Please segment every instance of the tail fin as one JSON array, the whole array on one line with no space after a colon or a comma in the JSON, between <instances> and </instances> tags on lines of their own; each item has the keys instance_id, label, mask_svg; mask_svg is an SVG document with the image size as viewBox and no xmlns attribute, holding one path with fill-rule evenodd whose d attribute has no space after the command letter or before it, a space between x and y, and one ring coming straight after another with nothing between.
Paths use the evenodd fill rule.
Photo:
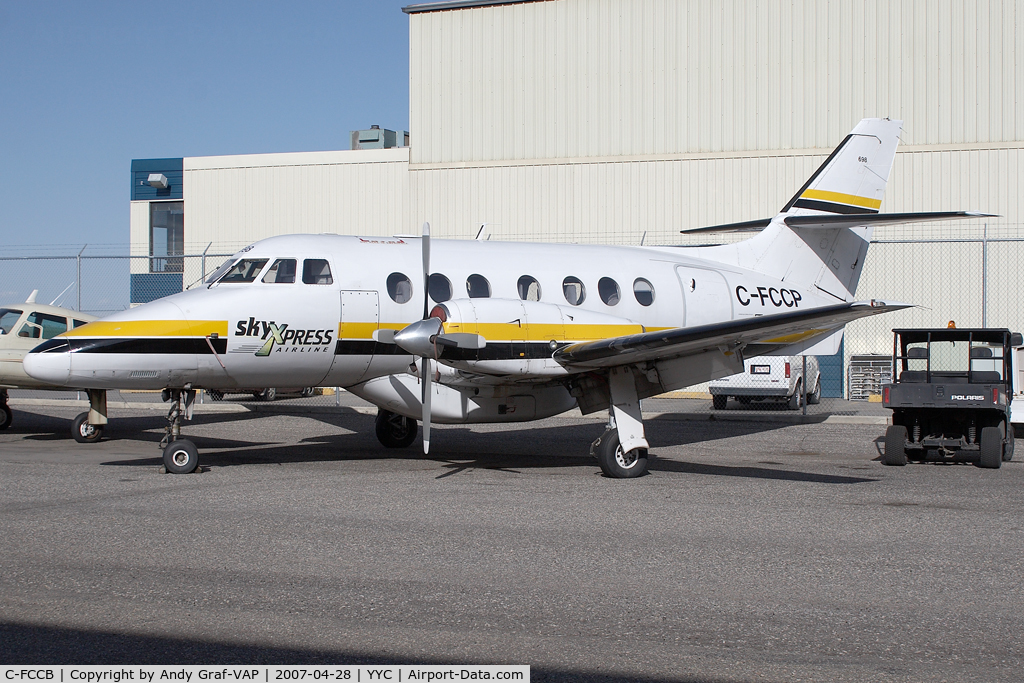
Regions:
<instances>
[{"instance_id":1,"label":"tail fin","mask_svg":"<svg viewBox=\"0 0 1024 683\"><path fill-rule=\"evenodd\" d=\"M878 212L893 163L902 122L888 119L864 119L847 136L760 235L747 242L747 254L753 257L753 269L797 285L816 289L843 301L851 301L861 274L872 231L873 219Z\"/></svg>"}]
</instances>

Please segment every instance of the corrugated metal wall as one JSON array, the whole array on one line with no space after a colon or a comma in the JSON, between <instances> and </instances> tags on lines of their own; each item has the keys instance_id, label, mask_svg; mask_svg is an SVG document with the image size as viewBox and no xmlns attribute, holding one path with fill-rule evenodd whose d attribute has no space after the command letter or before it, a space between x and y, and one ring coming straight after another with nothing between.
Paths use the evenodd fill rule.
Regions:
<instances>
[{"instance_id":1,"label":"corrugated metal wall","mask_svg":"<svg viewBox=\"0 0 1024 683\"><path fill-rule=\"evenodd\" d=\"M1024 140L1024 109L1015 105L1024 94L1024 32L1017 22L1024 17L1021 0L724 0L691 3L678 0L551 0L542 2L410 14L410 121L414 164L832 147L863 116L888 116L907 121L903 142L917 146Z\"/></svg>"}]
</instances>

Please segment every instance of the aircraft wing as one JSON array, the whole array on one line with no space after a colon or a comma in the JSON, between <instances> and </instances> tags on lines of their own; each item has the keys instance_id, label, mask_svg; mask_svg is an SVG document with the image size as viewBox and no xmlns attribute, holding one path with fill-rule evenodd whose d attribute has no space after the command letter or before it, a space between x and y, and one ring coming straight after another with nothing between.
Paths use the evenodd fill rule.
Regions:
<instances>
[{"instance_id":1,"label":"aircraft wing","mask_svg":"<svg viewBox=\"0 0 1024 683\"><path fill-rule=\"evenodd\" d=\"M848 323L864 317L909 308L913 304L873 301L855 302L771 315L758 316L688 328L677 328L573 344L554 352L554 360L567 367L578 368L611 367L655 360L663 360L694 355L713 350L730 351L743 348L745 356L750 357L786 346L827 336Z\"/></svg>"}]
</instances>

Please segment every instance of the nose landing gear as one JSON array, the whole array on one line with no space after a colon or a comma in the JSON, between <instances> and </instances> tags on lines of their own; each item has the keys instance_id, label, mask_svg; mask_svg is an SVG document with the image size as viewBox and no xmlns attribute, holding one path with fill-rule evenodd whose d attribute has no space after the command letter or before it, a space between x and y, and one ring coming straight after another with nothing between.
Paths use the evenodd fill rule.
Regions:
<instances>
[{"instance_id":1,"label":"nose landing gear","mask_svg":"<svg viewBox=\"0 0 1024 683\"><path fill-rule=\"evenodd\" d=\"M163 450L163 460L165 472L175 474L187 474L196 471L198 467L198 450L194 443L187 439L182 439L180 434L181 418L191 421L196 391L187 386L185 389L165 389L162 394L164 401L172 401L167 417L168 423L165 434L159 445Z\"/></svg>"}]
</instances>

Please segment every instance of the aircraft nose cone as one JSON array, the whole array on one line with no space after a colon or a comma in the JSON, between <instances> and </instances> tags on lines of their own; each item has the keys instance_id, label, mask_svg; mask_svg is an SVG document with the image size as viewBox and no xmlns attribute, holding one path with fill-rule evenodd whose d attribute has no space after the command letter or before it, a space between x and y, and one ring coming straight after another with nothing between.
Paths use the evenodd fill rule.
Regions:
<instances>
[{"instance_id":1,"label":"aircraft nose cone","mask_svg":"<svg viewBox=\"0 0 1024 683\"><path fill-rule=\"evenodd\" d=\"M30 377L48 384L59 386L65 386L69 383L71 357L69 344L66 339L54 338L38 346L27 354L23 361L24 370Z\"/></svg>"}]
</instances>

